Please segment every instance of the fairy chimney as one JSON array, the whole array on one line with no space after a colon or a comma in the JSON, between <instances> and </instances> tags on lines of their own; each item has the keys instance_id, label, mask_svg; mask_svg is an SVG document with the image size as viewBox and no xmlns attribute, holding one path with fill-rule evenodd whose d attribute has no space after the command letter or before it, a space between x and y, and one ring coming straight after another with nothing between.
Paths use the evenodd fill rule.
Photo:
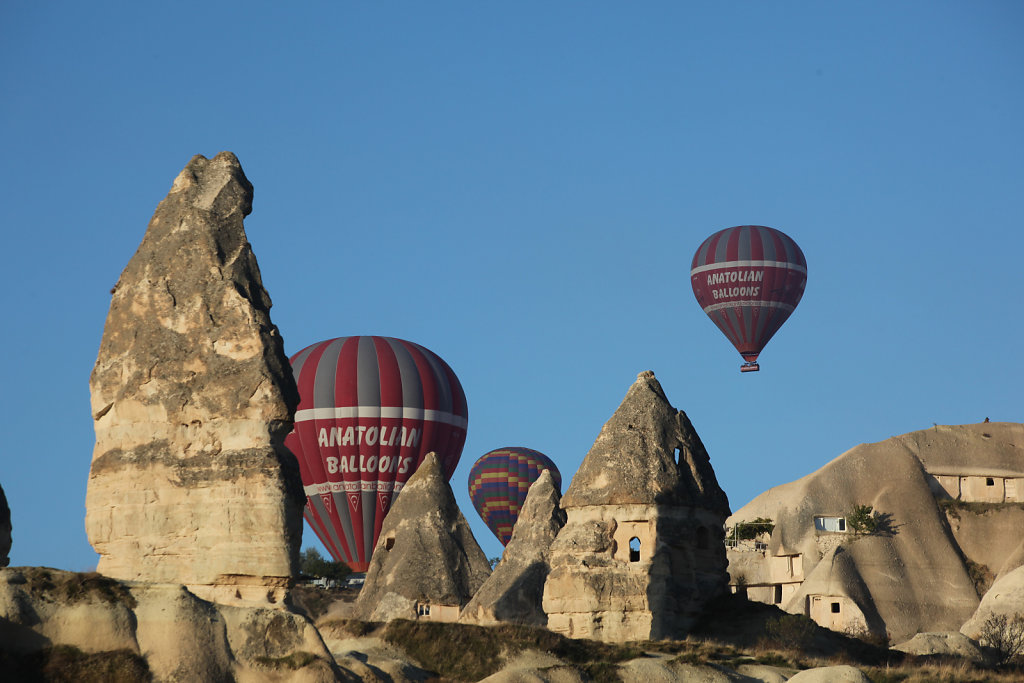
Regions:
<instances>
[{"instance_id":1,"label":"fairy chimney","mask_svg":"<svg viewBox=\"0 0 1024 683\"><path fill-rule=\"evenodd\" d=\"M140 245L120 276L113 295L90 385L96 440L87 487L85 524L90 543L100 555L98 571L116 579L183 584L199 596L221 602L280 603L297 569L304 499L297 461L282 443L290 428L299 397L278 330L269 317L270 301L243 226L243 218L251 211L253 190L234 154L223 152L211 159L196 155L175 180L168 196L158 205Z\"/></svg>"},{"instance_id":2,"label":"fairy chimney","mask_svg":"<svg viewBox=\"0 0 1024 683\"><path fill-rule=\"evenodd\" d=\"M389 621L396 618L453 621L490 574L490 567L458 506L435 452L427 455L396 498L391 510L385 518L371 558L364 585L352 609L351 616L370 621Z\"/></svg>"},{"instance_id":3,"label":"fairy chimney","mask_svg":"<svg viewBox=\"0 0 1024 683\"><path fill-rule=\"evenodd\" d=\"M544 584L550 570L549 559L551 545L565 522L565 512L559 508L561 496L550 470L544 470L530 488L501 559L490 576L462 611L460 622L488 625L504 622L544 626L548 620L541 607Z\"/></svg>"},{"instance_id":4,"label":"fairy chimney","mask_svg":"<svg viewBox=\"0 0 1024 683\"><path fill-rule=\"evenodd\" d=\"M722 528L729 511L727 496L719 486L702 442L685 414L672 407L652 371L642 372L615 413L604 426L561 501L568 518L551 547L550 572L544 587L543 602L548 628L568 636L618 642L679 637L687 632L704 603L725 591L728 578Z\"/></svg>"}]
</instances>

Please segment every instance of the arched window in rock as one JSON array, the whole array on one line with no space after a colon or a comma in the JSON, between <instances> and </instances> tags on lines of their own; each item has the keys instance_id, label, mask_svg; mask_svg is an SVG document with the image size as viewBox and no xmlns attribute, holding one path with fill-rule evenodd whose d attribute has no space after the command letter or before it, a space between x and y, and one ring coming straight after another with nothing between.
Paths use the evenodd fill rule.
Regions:
<instances>
[{"instance_id":1,"label":"arched window in rock","mask_svg":"<svg viewBox=\"0 0 1024 683\"><path fill-rule=\"evenodd\" d=\"M703 526L698 526L696 530L696 546L698 550L706 550L710 547L709 532L707 528Z\"/></svg>"},{"instance_id":2,"label":"arched window in rock","mask_svg":"<svg viewBox=\"0 0 1024 683\"><path fill-rule=\"evenodd\" d=\"M394 546L395 538L392 536L386 538L384 546L386 550L390 551Z\"/></svg>"},{"instance_id":3,"label":"arched window in rock","mask_svg":"<svg viewBox=\"0 0 1024 683\"><path fill-rule=\"evenodd\" d=\"M634 536L629 540L629 562L640 562L640 550L641 544L639 538Z\"/></svg>"}]
</instances>

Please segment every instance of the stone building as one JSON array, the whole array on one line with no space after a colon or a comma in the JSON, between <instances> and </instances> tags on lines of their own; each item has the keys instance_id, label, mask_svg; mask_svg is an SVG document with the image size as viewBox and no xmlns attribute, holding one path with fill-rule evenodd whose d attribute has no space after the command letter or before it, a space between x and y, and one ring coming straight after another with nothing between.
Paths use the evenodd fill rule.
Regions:
<instances>
[{"instance_id":1,"label":"stone building","mask_svg":"<svg viewBox=\"0 0 1024 683\"><path fill-rule=\"evenodd\" d=\"M573 637L618 641L670 638L683 636L705 602L727 590L723 523L729 513L727 497L718 484L706 450L685 414L672 407L652 372L642 372L615 413L605 425L560 502L568 517L550 549L550 571L543 592L543 608L551 630Z\"/></svg>"}]
</instances>

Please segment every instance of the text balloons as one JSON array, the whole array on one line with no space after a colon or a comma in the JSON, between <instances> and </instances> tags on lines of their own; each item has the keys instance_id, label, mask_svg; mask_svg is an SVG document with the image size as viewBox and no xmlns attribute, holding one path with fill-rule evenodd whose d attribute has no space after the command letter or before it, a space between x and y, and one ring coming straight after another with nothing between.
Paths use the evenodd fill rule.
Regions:
<instances>
[{"instance_id":1,"label":"text balloons","mask_svg":"<svg viewBox=\"0 0 1024 683\"><path fill-rule=\"evenodd\" d=\"M383 521L394 499L428 452L436 452L447 479L454 473L465 441L468 416L467 403L461 384L449 366L439 357L420 345L399 339L375 336L355 336L326 340L307 347L290 358L300 395L294 428L285 443L297 457L307 498L304 514L311 527L335 559L346 563L356 572L366 571Z\"/></svg>"},{"instance_id":2,"label":"text balloons","mask_svg":"<svg viewBox=\"0 0 1024 683\"><path fill-rule=\"evenodd\" d=\"M740 367L743 372L759 370L757 359L760 352L791 314L801 299L806 285L807 267L803 253L797 244L783 232L769 227L748 225L728 228L713 234L701 244L693 258L691 270L692 289L700 306L747 361Z\"/></svg>"},{"instance_id":3,"label":"text balloons","mask_svg":"<svg viewBox=\"0 0 1024 683\"><path fill-rule=\"evenodd\" d=\"M475 508L485 523L504 545L508 545L515 524L530 487L545 469L550 470L556 487L560 489L561 477L557 468L547 456L537 451L521 447L507 447L490 451L477 460L469 473L469 494Z\"/></svg>"}]
</instances>

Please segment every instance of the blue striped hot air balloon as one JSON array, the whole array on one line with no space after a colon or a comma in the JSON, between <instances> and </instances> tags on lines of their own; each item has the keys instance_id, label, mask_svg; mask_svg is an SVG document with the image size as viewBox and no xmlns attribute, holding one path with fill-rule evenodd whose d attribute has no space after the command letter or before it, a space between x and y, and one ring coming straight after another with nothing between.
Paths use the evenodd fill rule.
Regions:
<instances>
[{"instance_id":1,"label":"blue striped hot air balloon","mask_svg":"<svg viewBox=\"0 0 1024 683\"><path fill-rule=\"evenodd\" d=\"M561 475L554 463L543 453L523 447L505 447L488 452L476 461L469 474L469 494L476 510L488 527L504 545L508 545L515 524L530 487L544 470L550 470L556 487L560 489Z\"/></svg>"}]
</instances>

